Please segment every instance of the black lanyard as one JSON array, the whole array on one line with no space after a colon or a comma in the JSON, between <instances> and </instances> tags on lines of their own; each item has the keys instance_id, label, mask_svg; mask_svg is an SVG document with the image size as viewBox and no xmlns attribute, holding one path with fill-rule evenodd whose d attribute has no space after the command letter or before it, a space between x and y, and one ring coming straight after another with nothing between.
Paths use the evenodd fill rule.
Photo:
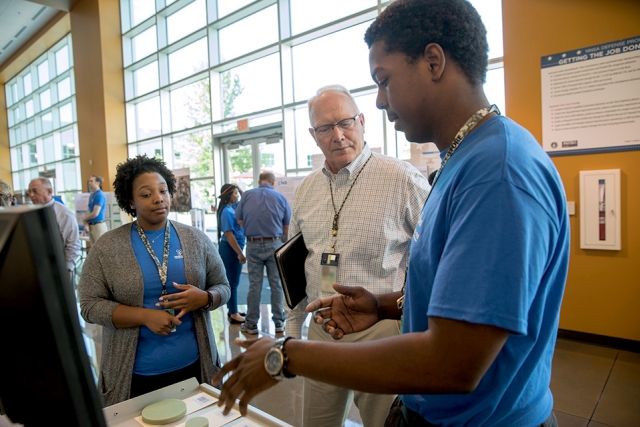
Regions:
<instances>
[{"instance_id":1,"label":"black lanyard","mask_svg":"<svg viewBox=\"0 0 640 427\"><path fill-rule=\"evenodd\" d=\"M143 230L136 219L134 223L139 235L147 250L157 267L162 287L162 291L161 295L166 295L167 293L166 288L168 261L170 238L170 223L167 219L164 236L164 249L162 265L160 263Z\"/></svg>"},{"instance_id":2,"label":"black lanyard","mask_svg":"<svg viewBox=\"0 0 640 427\"><path fill-rule=\"evenodd\" d=\"M358 173L355 177L339 209L337 211L336 208L333 193L331 178L329 178L329 182L331 198L334 214L332 226L332 234L334 241L332 246L332 250L335 250L335 245L338 232L338 222L340 213L354 186L358 178L370 160L373 156L373 153L371 153Z\"/></svg>"}]
</instances>

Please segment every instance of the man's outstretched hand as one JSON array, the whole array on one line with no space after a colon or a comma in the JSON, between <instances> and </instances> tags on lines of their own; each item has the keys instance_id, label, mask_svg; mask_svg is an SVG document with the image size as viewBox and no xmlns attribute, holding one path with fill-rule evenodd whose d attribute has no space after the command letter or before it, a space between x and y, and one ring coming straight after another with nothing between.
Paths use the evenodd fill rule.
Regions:
<instances>
[{"instance_id":1,"label":"man's outstretched hand","mask_svg":"<svg viewBox=\"0 0 640 427\"><path fill-rule=\"evenodd\" d=\"M306 308L306 312L314 312L314 318L316 323L323 324L323 329L337 340L341 339L344 335L365 330L372 326L380 320L378 299L373 294L361 287L353 287L343 286L336 283L332 286L340 294L335 296L315 301L309 304Z\"/></svg>"},{"instance_id":2,"label":"man's outstretched hand","mask_svg":"<svg viewBox=\"0 0 640 427\"><path fill-rule=\"evenodd\" d=\"M272 338L265 337L255 340L241 340L237 337L235 343L247 350L237 356L223 366L213 378L211 384L219 384L227 373L233 372L221 388L221 392L218 402L218 406L226 406L223 412L225 416L232 408L236 399L240 397L239 408L242 415L246 416L248 403L254 396L278 383L276 379L272 378L265 370L264 359L267 352L271 349L275 342Z\"/></svg>"}]
</instances>

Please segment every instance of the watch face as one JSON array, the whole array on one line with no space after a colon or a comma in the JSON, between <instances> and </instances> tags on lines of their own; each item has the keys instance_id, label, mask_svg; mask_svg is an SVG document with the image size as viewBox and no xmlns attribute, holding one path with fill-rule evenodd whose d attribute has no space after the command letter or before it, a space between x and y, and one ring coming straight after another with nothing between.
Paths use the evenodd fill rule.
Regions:
<instances>
[{"instance_id":1,"label":"watch face","mask_svg":"<svg viewBox=\"0 0 640 427\"><path fill-rule=\"evenodd\" d=\"M283 366L284 360L282 353L277 349L273 348L269 350L269 351L265 357L265 368L268 374L272 376L275 376L280 374Z\"/></svg>"}]
</instances>

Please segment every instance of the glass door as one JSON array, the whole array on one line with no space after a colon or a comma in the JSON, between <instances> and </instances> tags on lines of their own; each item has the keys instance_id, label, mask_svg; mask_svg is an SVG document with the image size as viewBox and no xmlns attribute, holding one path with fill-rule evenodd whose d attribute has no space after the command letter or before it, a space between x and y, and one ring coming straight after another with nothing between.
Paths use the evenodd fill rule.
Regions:
<instances>
[{"instance_id":1,"label":"glass door","mask_svg":"<svg viewBox=\"0 0 640 427\"><path fill-rule=\"evenodd\" d=\"M226 167L230 178L225 182L237 184L243 191L249 189L254 188L253 165L253 148L252 144L247 145L231 144L227 147L227 155L228 161Z\"/></svg>"},{"instance_id":2,"label":"glass door","mask_svg":"<svg viewBox=\"0 0 640 427\"><path fill-rule=\"evenodd\" d=\"M285 176L285 165L284 144L282 138L282 130L281 123L253 129L248 132L235 132L219 138L222 150L223 166L223 181L219 186L225 183L235 183L244 191L258 186L259 177L262 172L273 172L276 178Z\"/></svg>"}]
</instances>

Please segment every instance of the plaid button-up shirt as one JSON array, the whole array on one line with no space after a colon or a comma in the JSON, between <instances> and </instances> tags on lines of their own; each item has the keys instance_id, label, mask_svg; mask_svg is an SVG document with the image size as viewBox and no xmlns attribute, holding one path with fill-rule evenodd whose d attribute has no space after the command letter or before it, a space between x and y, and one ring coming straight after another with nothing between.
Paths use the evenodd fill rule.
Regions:
<instances>
[{"instance_id":1,"label":"plaid button-up shirt","mask_svg":"<svg viewBox=\"0 0 640 427\"><path fill-rule=\"evenodd\" d=\"M329 251L333 244L332 227L334 215L329 182L330 180L337 211L339 210L358 172L362 170L339 215L338 232L335 242L335 252L341 255L336 282L348 286L361 286L375 294L385 293L400 290L405 280L405 270L408 260L410 241L430 188L425 177L411 165L403 161L376 153L362 169L372 152L366 144L361 154L349 165L334 175L324 167L313 172L303 180L295 192L289 236L302 232L309 253L305 263L305 270L307 282L307 299L302 301L296 308L287 311L286 334L299 338L306 315L305 308L308 302L333 295L321 291L321 254Z\"/></svg>"}]
</instances>

